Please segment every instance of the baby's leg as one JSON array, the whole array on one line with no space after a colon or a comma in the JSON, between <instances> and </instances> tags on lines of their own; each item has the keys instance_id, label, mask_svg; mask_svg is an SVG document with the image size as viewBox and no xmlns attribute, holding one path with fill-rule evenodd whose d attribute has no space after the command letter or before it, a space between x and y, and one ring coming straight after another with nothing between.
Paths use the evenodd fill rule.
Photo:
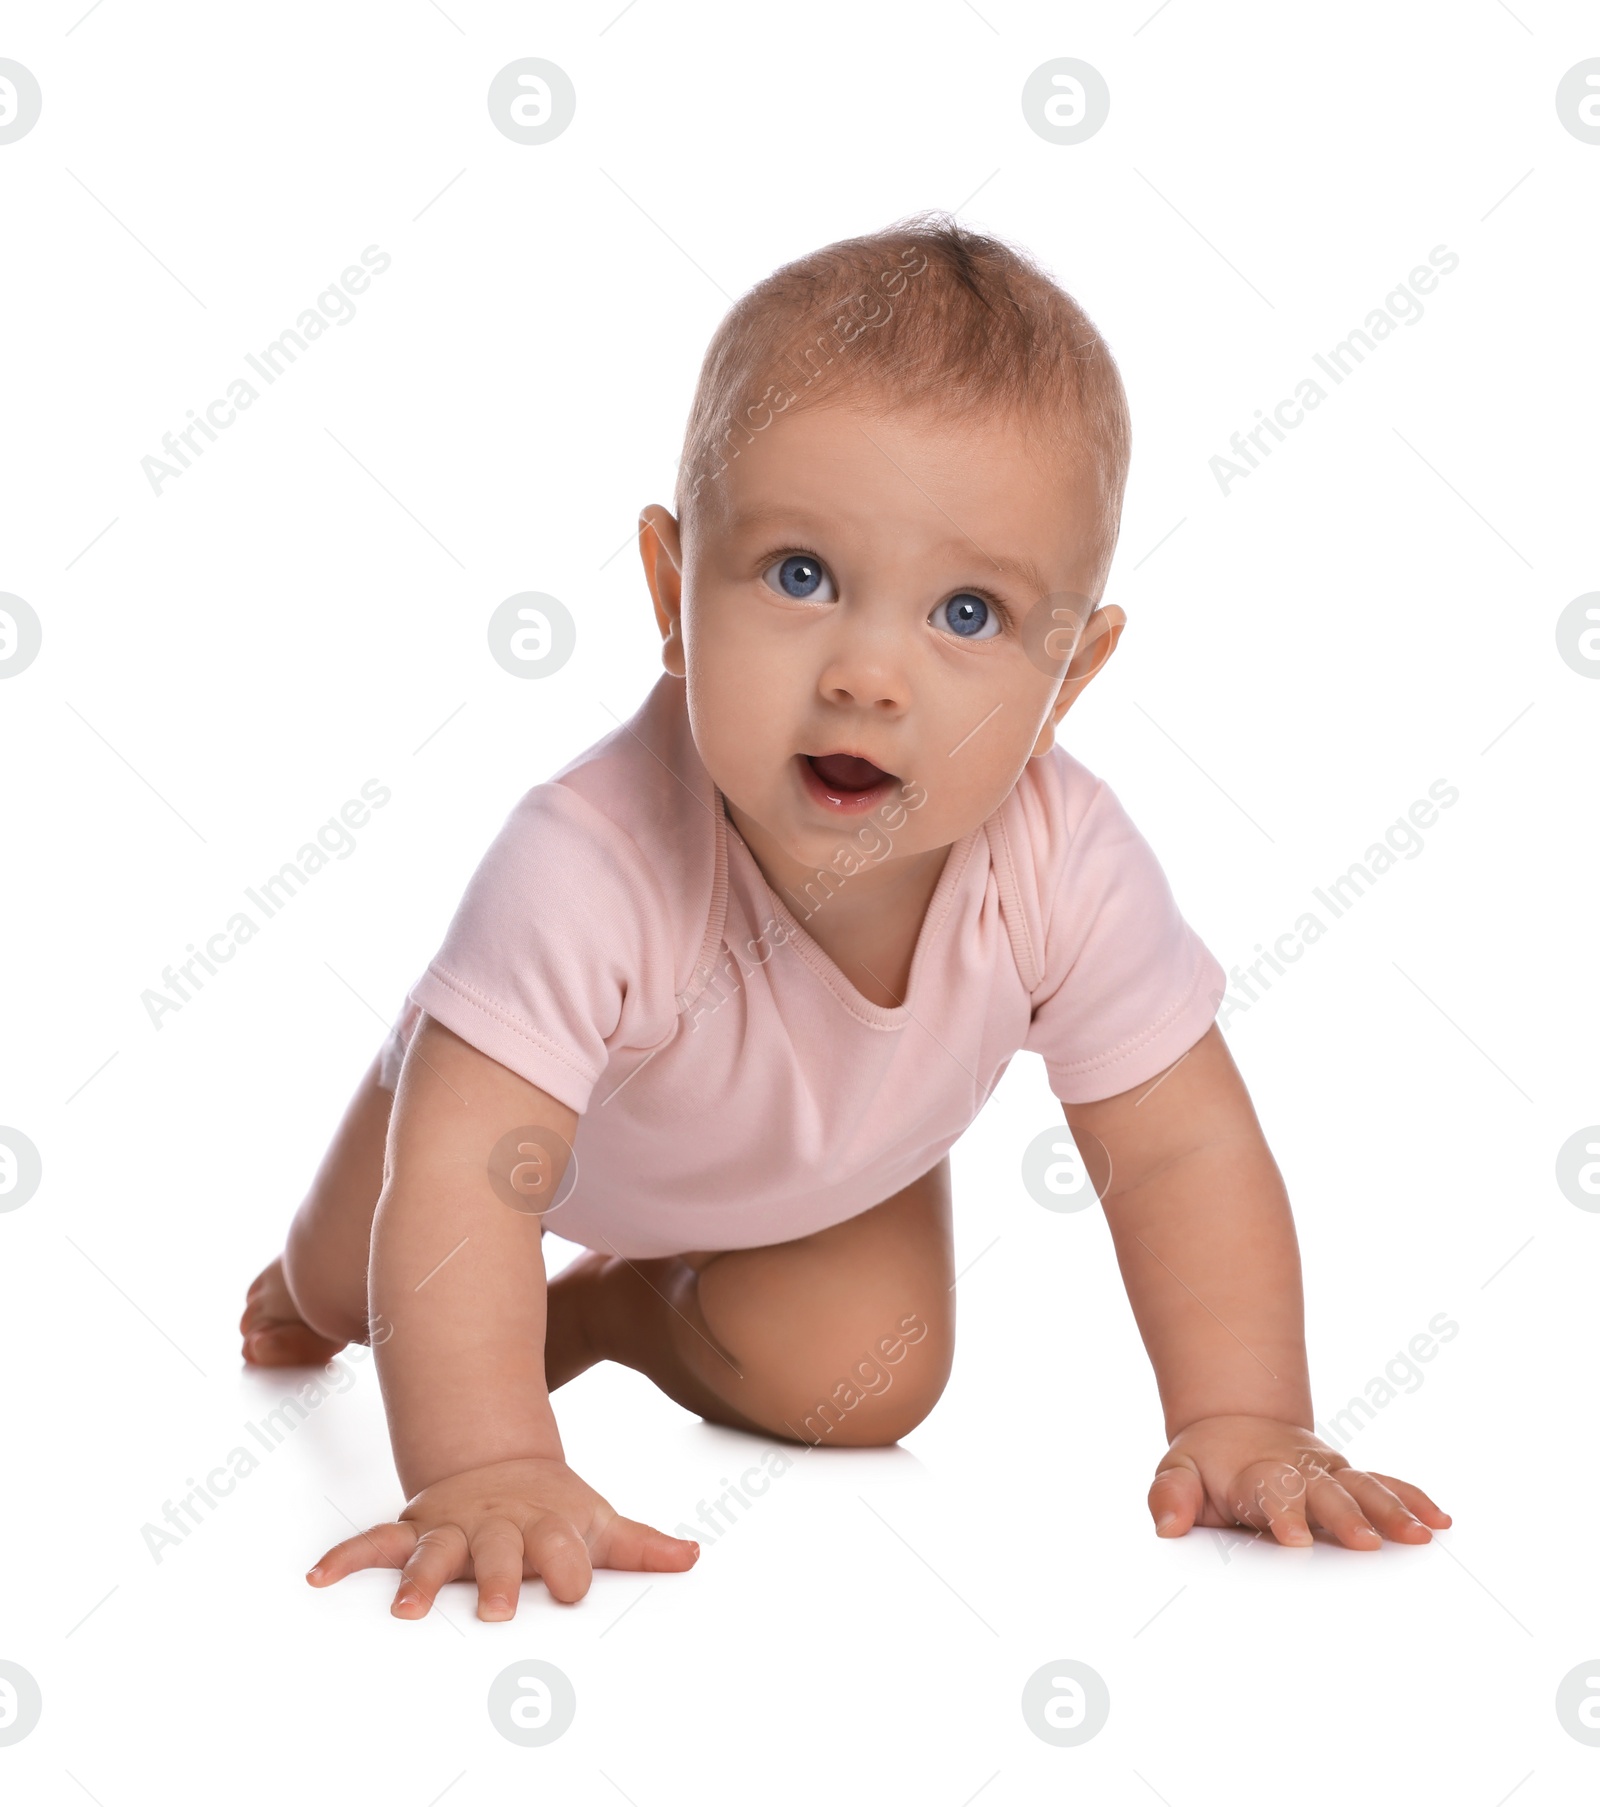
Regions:
<instances>
[{"instance_id":1,"label":"baby's leg","mask_svg":"<svg viewBox=\"0 0 1600 1807\"><path fill-rule=\"evenodd\" d=\"M352 1100L291 1227L283 1256L265 1269L250 1288L241 1325L245 1359L265 1366L325 1362L348 1342L367 1340L367 1272L372 1221L383 1183L386 1138L393 1094L378 1083L379 1062L375 1060Z\"/></svg>"},{"instance_id":2,"label":"baby's leg","mask_svg":"<svg viewBox=\"0 0 1600 1807\"><path fill-rule=\"evenodd\" d=\"M647 1375L677 1402L715 1422L799 1441L839 1446L893 1443L923 1420L943 1391L953 1356L954 1308L949 1164L946 1156L921 1179L856 1218L809 1236L766 1247L634 1261L615 1256L584 1262L585 1324L591 1357L616 1360ZM553 1387L570 1376L551 1372Z\"/></svg>"},{"instance_id":3,"label":"baby's leg","mask_svg":"<svg viewBox=\"0 0 1600 1807\"><path fill-rule=\"evenodd\" d=\"M633 1261L617 1257L586 1256L550 1282L546 1343L548 1384L552 1391L599 1359L613 1359L646 1374L674 1400L710 1420L744 1429L839 1445L894 1442L923 1419L943 1390L953 1355L954 1298L948 1162L946 1157L915 1183L853 1219L813 1235L766 1247ZM367 1339L367 1276L372 1222L384 1181L386 1140L393 1093L379 1084L377 1059L359 1086L290 1229L284 1255L256 1278L241 1323L246 1359L266 1366L325 1362L346 1343Z\"/></svg>"}]
</instances>

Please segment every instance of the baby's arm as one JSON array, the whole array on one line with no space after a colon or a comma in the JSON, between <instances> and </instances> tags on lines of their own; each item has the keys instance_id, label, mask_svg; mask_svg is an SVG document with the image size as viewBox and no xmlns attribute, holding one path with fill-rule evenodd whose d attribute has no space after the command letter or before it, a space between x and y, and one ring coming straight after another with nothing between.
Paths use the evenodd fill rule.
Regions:
<instances>
[{"instance_id":1,"label":"baby's arm","mask_svg":"<svg viewBox=\"0 0 1600 1807\"><path fill-rule=\"evenodd\" d=\"M1383 1536L1420 1543L1452 1521L1410 1483L1358 1471L1313 1433L1297 1241L1283 1181L1221 1032L1215 1025L1162 1077L1108 1099L1062 1107L1088 1167L1096 1168L1095 1139L1110 1157L1110 1181L1102 1199L1129 1299L1157 1377L1170 1445L1148 1498L1160 1535L1180 1536L1194 1525L1252 1525L1287 1543L1310 1542L1309 1525L1322 1525L1350 1548L1378 1548Z\"/></svg>"},{"instance_id":2,"label":"baby's arm","mask_svg":"<svg viewBox=\"0 0 1600 1807\"><path fill-rule=\"evenodd\" d=\"M553 1157L536 1194L517 1194L518 1203L540 1208L557 1194L577 1120L574 1112L425 1016L410 1043L394 1101L382 1192L373 1225L369 1279L372 1337L398 1474L410 1501L398 1520L345 1540L311 1570L312 1583L324 1586L358 1569L383 1565L405 1569L392 1611L403 1618L425 1615L444 1581L476 1575L481 1619L510 1618L525 1574L539 1574L556 1599L574 1601L588 1590L593 1566L685 1570L695 1559L697 1546L621 1516L567 1467L547 1389L545 1369L546 1283L538 1208L513 1208L490 1184L490 1155L511 1131L534 1126L556 1133L544 1142Z\"/></svg>"}]
</instances>

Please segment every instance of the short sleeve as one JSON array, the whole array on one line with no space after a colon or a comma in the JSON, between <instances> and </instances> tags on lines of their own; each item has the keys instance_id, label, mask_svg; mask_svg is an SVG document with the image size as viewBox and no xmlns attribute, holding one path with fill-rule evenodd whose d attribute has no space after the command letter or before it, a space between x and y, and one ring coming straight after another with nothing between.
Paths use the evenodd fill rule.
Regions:
<instances>
[{"instance_id":1,"label":"short sleeve","mask_svg":"<svg viewBox=\"0 0 1600 1807\"><path fill-rule=\"evenodd\" d=\"M1039 868L1049 891L1040 901L1044 927L1043 978L1032 994L1032 1019L1025 1047L1042 1055L1052 1092L1064 1103L1084 1103L1115 1095L1153 1078L1193 1046L1213 1021L1227 985L1223 969L1182 915L1160 864L1110 788L1064 755L1055 765L1061 781L1060 812L1049 810L1062 845L1060 856Z\"/></svg>"},{"instance_id":2,"label":"short sleeve","mask_svg":"<svg viewBox=\"0 0 1600 1807\"><path fill-rule=\"evenodd\" d=\"M674 1017L669 913L639 848L608 818L568 787L549 781L522 797L471 877L439 950L408 1000L487 1055L581 1114L614 1048L651 1046L670 1030Z\"/></svg>"}]
</instances>

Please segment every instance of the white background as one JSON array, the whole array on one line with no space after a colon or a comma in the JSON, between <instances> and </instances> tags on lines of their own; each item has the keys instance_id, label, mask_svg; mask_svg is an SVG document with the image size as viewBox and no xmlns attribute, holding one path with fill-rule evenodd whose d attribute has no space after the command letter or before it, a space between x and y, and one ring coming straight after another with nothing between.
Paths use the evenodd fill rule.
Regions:
<instances>
[{"instance_id":1,"label":"white background","mask_svg":"<svg viewBox=\"0 0 1600 1807\"><path fill-rule=\"evenodd\" d=\"M1595 733L1600 690L1556 655L1559 611L1595 587L1595 212L1600 152L1560 126L1556 82L1600 47L1593 9L1547 0L1418 5L878 3L837 10L706 4L222 6L12 3L0 45L42 84L41 122L0 152L2 589L27 598L45 626L40 659L0 691L4 888L0 1116L41 1148L44 1184L0 1223L6 1570L0 1653L40 1681L42 1722L0 1755L0 1785L19 1803L379 1798L391 1803L812 1801L1203 1803L1249 1799L1591 1800L1600 1758L1557 1723L1556 1684L1599 1652L1591 1412L1595 1236L1553 1180L1557 1147L1600 1116L1594 1055ZM1252 957L1440 778L1461 800L1228 1034L1297 1206L1318 1414L1336 1411L1441 1311L1460 1332L1350 1446L1352 1461L1422 1483L1457 1519L1429 1548L1283 1551L1236 1532L1157 1541L1143 1499L1164 1444L1156 1395L1098 1213L1049 1214L1019 1184L1020 1150L1059 1117L1037 1062L1019 1060L954 1155L961 1325L955 1376L936 1413L895 1452L810 1452L682 1578L607 1573L569 1610L530 1583L513 1624L478 1625L464 1586L424 1623L394 1622L384 1573L313 1593L300 1575L328 1543L399 1508L371 1361L159 1564L140 1532L302 1378L241 1371L235 1324L368 1060L512 802L636 707L659 665L631 531L641 504L667 500L699 358L728 301L785 259L932 205L1033 249L1108 335L1132 400L1136 448L1110 599L1131 618L1118 658L1070 720L1069 748L1115 787L1224 965ZM594 1370L557 1398L572 1463L624 1511L671 1528L756 1458L751 1440L702 1425L625 1370ZM157 1031L139 995L374 777L394 795L337 861ZM373 243L394 259L357 307L158 497L139 467ZM1224 497L1207 465L1441 244L1461 265L1263 466ZM576 654L557 677L519 682L487 656L489 611L527 588L562 597L580 624ZM559 1664L578 1689L573 1729L542 1751L500 1738L484 1708L491 1679L530 1655ZM494 130L484 100L495 71L530 54L560 63L579 95L571 129L531 148ZM1018 1705L1026 1678L1064 1656L1093 1665L1112 1691L1107 1728L1075 1750L1036 1739ZM1090 61L1111 86L1109 123L1082 145L1047 144L1022 117L1026 76L1060 55Z\"/></svg>"}]
</instances>

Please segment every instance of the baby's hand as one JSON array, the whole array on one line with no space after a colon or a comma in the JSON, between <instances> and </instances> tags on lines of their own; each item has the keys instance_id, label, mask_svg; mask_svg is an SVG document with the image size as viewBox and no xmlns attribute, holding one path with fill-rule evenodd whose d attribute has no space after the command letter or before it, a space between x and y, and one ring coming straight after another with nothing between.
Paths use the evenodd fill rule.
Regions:
<instances>
[{"instance_id":1,"label":"baby's hand","mask_svg":"<svg viewBox=\"0 0 1600 1807\"><path fill-rule=\"evenodd\" d=\"M1195 1421L1178 1434L1161 1463L1147 1499L1160 1536L1182 1536L1195 1524L1220 1528L1240 1524L1271 1531L1280 1544L1306 1545L1312 1541L1310 1525L1325 1528L1350 1549L1381 1548L1382 1537L1413 1543L1431 1541L1430 1525L1439 1530L1452 1524L1451 1518L1417 1487L1392 1477L1358 1471L1322 1440L1292 1424L1250 1416L1222 1416Z\"/></svg>"},{"instance_id":2,"label":"baby's hand","mask_svg":"<svg viewBox=\"0 0 1600 1807\"><path fill-rule=\"evenodd\" d=\"M513 1618L524 1576L542 1576L551 1595L564 1602L575 1602L589 1590L594 1566L655 1571L685 1571L698 1559L699 1546L620 1515L560 1459L532 1458L499 1463L440 1480L417 1493L396 1522L378 1525L331 1548L307 1574L312 1586L326 1586L358 1570L373 1567L402 1568L403 1577L390 1611L397 1618L425 1617L445 1581L476 1577L479 1619L491 1621Z\"/></svg>"}]
</instances>

